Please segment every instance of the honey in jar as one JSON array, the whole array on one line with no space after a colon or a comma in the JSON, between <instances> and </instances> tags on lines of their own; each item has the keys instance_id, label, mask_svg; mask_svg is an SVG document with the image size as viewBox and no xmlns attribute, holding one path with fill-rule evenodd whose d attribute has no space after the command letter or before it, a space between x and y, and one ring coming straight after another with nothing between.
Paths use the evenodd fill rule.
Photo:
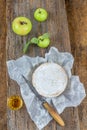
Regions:
<instances>
[{"instance_id":1,"label":"honey in jar","mask_svg":"<svg viewBox=\"0 0 87 130\"><path fill-rule=\"evenodd\" d=\"M18 110L23 106L23 102L20 96L16 95L12 95L14 96L10 96L7 100L7 106L12 110Z\"/></svg>"}]
</instances>

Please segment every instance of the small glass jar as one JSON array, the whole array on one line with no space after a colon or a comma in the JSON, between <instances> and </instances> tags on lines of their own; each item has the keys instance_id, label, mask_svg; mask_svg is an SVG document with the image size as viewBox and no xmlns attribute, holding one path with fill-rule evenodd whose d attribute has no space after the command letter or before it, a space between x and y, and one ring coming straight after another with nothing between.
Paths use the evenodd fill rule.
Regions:
<instances>
[{"instance_id":1,"label":"small glass jar","mask_svg":"<svg viewBox=\"0 0 87 130\"><path fill-rule=\"evenodd\" d=\"M19 110L23 105L23 101L20 96L16 95L14 95L7 98L7 106L12 110Z\"/></svg>"}]
</instances>

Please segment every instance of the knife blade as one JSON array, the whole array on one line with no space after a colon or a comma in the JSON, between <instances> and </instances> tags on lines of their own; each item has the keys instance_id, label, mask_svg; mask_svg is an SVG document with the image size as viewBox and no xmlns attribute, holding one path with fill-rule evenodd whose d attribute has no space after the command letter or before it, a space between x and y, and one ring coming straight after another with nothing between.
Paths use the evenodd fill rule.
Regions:
<instances>
[{"instance_id":1,"label":"knife blade","mask_svg":"<svg viewBox=\"0 0 87 130\"><path fill-rule=\"evenodd\" d=\"M42 97L44 96L42 96L37 92L35 88L25 77L25 76L22 75L23 78L28 85L31 90L42 103L42 104L44 107L49 113L57 123L61 126L65 126L65 124L61 117L60 116L54 108Z\"/></svg>"}]
</instances>

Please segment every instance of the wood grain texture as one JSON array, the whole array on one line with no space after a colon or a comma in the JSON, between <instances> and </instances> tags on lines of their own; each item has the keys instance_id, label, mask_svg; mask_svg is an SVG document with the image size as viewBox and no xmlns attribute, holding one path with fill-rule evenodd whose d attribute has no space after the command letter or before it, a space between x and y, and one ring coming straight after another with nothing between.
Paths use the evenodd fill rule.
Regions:
<instances>
[{"instance_id":1,"label":"wood grain texture","mask_svg":"<svg viewBox=\"0 0 87 130\"><path fill-rule=\"evenodd\" d=\"M44 1L38 0L17 0L11 1L13 0L7 0L6 3L6 11L7 31L7 41L6 39L7 44L6 48L7 52L7 60L11 59L15 59L23 55L22 50L23 46L27 40L34 36L37 36L46 32L49 32L51 36L51 45L49 46L54 46L58 48L61 51L66 51L71 52L69 36L67 20L66 12L65 7L65 1L63 0L42 0ZM10 111L8 108L8 121L7 119L8 130L39 130L31 120L26 110L25 105L21 110L14 112L16 111ZM56 121L52 121L42 130L79 130L78 113L78 109L72 108L68 108L63 112L62 117L64 119L66 126L63 128L54 122ZM17 17L18 16L25 16L30 18L33 24L33 28L31 32L28 36L22 37L18 36L12 32L11 25L12 22L15 17ZM34 20L33 15L34 12L37 7L43 7L48 11L49 15L49 17L47 21L43 23L39 23ZM15 94L16 94L20 95L20 91L18 85L13 81L8 78L8 88L7 86L8 92L8 96ZM44 53L47 52L50 47L47 49L41 49L35 46L30 46L27 55L31 56L35 56L39 55L40 56L44 56Z\"/></svg>"},{"instance_id":2,"label":"wood grain texture","mask_svg":"<svg viewBox=\"0 0 87 130\"><path fill-rule=\"evenodd\" d=\"M77 0L73 1L74 0L66 0L67 10L67 14L69 23L70 37L72 52L75 58L74 70L74 74L75 74L80 76L80 80L83 82L85 87L86 93L87 94L87 0L79 0L81 1ZM87 130L87 96L86 97L79 107L78 110L79 117L80 127L81 130Z\"/></svg>"},{"instance_id":3,"label":"wood grain texture","mask_svg":"<svg viewBox=\"0 0 87 130\"><path fill-rule=\"evenodd\" d=\"M6 63L5 65L6 59L6 15L5 11L6 13L5 7L6 3L5 0L1 1L3 0L0 0L0 130L6 130L7 126L6 113L6 100L7 96L6 85Z\"/></svg>"}]
</instances>

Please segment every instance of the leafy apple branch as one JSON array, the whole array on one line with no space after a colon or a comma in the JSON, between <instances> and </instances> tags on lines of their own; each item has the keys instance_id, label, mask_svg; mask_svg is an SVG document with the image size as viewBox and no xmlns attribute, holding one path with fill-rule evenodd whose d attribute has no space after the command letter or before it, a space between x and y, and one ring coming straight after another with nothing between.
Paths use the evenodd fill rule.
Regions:
<instances>
[{"instance_id":1,"label":"leafy apple branch","mask_svg":"<svg viewBox=\"0 0 87 130\"><path fill-rule=\"evenodd\" d=\"M27 42L24 46L23 51L23 53L26 53L28 51L29 45L34 44L38 45L39 41L39 39L35 37L34 37L32 38L31 39L31 40ZM50 38L50 37L49 33L43 33L45 34L41 35L42 39Z\"/></svg>"}]
</instances>

